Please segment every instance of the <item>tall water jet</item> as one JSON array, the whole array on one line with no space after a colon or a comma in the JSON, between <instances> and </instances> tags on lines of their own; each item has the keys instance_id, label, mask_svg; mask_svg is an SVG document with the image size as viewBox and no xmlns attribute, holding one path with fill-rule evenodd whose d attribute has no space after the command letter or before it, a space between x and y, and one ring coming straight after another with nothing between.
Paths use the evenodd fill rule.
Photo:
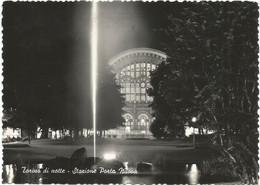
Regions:
<instances>
[{"instance_id":1,"label":"tall water jet","mask_svg":"<svg viewBox=\"0 0 260 185\"><path fill-rule=\"evenodd\" d=\"M92 3L91 16L91 76L92 100L92 107L93 127L93 138L94 156L94 160L96 156L96 115L97 101L96 97L97 93L97 66L98 56L97 52L98 48L98 23L97 2L93 1Z\"/></svg>"}]
</instances>

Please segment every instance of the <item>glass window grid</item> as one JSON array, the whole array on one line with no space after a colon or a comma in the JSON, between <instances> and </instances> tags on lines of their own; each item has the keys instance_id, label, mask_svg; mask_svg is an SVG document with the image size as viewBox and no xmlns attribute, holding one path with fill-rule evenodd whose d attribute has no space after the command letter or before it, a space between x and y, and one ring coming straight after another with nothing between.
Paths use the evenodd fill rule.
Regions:
<instances>
[{"instance_id":1,"label":"glass window grid","mask_svg":"<svg viewBox=\"0 0 260 185\"><path fill-rule=\"evenodd\" d=\"M134 125L133 123L133 119L132 116L126 115L124 116L123 116L125 120L125 121L124 125L127 126L131 127L132 129Z\"/></svg>"},{"instance_id":2,"label":"glass window grid","mask_svg":"<svg viewBox=\"0 0 260 185\"><path fill-rule=\"evenodd\" d=\"M140 117L139 115L137 126L138 129L149 129L149 120L147 116L143 115L141 115Z\"/></svg>"},{"instance_id":3,"label":"glass window grid","mask_svg":"<svg viewBox=\"0 0 260 185\"><path fill-rule=\"evenodd\" d=\"M151 102L153 97L149 97L146 92L146 89L151 86L150 85L148 80L144 80L133 82L131 83L129 79L127 80L121 81L121 93L125 94L126 101L129 102L138 102L136 103L145 102ZM143 75L149 78L151 68L153 71L156 67L154 64L141 62L135 62L137 63L133 64L127 66L120 71L121 76L120 77L122 78L127 76L132 78L133 79L140 77L140 75ZM146 85L144 87L140 87L140 86L143 81Z\"/></svg>"}]
</instances>

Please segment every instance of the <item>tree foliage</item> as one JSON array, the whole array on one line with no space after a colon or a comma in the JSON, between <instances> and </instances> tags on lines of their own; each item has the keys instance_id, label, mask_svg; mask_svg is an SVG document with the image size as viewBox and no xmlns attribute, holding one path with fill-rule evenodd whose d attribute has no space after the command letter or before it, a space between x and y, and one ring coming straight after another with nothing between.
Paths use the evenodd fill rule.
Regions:
<instances>
[{"instance_id":1,"label":"tree foliage","mask_svg":"<svg viewBox=\"0 0 260 185\"><path fill-rule=\"evenodd\" d=\"M99 72L100 75L98 76L99 82L98 86L97 107L97 129L101 131L119 127L123 126L124 119L122 118L123 111L122 107L124 106L124 102L125 102L124 98L120 91L120 86L116 84L116 79L115 75L110 71L112 71L109 67L105 65L106 67L102 69Z\"/></svg>"},{"instance_id":2,"label":"tree foliage","mask_svg":"<svg viewBox=\"0 0 260 185\"><path fill-rule=\"evenodd\" d=\"M233 157L235 165L239 165L240 174L246 182L255 182L257 178L258 165L257 164L257 142L258 134L257 129L258 91L257 87L258 61L257 28L258 8L256 3L244 3L240 2L228 3L196 3L195 6L184 8L182 17L175 17L168 15L169 24L162 30L167 40L163 45L168 57L166 61L160 64L156 70L152 73L151 83L152 87L148 93L155 98L151 106L155 111L155 116L157 120L154 124L159 124L155 127L168 128L173 128L172 132L179 132L188 122L191 126L191 118L196 116L197 120L195 127L215 129L219 142L227 157ZM250 160L250 166L247 160L241 160L246 153Z\"/></svg>"}]
</instances>

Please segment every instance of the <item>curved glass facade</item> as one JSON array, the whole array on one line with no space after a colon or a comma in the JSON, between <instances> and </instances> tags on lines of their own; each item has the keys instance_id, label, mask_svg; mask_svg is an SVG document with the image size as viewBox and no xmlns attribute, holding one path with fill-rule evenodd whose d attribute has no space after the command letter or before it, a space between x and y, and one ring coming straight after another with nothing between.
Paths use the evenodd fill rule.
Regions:
<instances>
[{"instance_id":1,"label":"curved glass facade","mask_svg":"<svg viewBox=\"0 0 260 185\"><path fill-rule=\"evenodd\" d=\"M137 62L133 64L131 64L121 69L119 73L117 75L118 82L121 86L121 93L126 95L125 96L126 102L133 103L147 103L152 101L152 97L149 97L146 92L146 89L150 87L150 72L154 70L156 66L154 64L146 62Z\"/></svg>"}]
</instances>

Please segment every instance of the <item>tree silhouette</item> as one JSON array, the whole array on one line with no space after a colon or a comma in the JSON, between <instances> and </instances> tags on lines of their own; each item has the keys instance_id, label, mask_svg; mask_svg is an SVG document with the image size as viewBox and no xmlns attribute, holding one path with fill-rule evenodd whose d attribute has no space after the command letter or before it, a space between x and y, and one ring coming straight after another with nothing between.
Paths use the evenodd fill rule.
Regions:
<instances>
[{"instance_id":1,"label":"tree silhouette","mask_svg":"<svg viewBox=\"0 0 260 185\"><path fill-rule=\"evenodd\" d=\"M233 172L240 174L243 180L248 183L257 181L257 173L258 169L257 160L257 139L258 135L257 128L257 112L258 108L257 101L257 80L258 68L257 55L258 51L257 38L257 28L258 8L256 3L243 3L239 2L229 3L201 3L195 3L195 6L184 8L183 17L177 18L169 15L169 24L166 28L162 29L167 39L164 43L165 50L168 56L167 60L159 65L157 69L152 74L151 84L152 86L148 93L155 98L151 105L155 111L155 115L157 127L164 129L170 129L171 133L178 132L183 128L185 124L190 123L191 117L197 117L197 125L191 125L200 128L214 129L219 140L223 154L231 160L237 168L233 168ZM247 156L249 160L244 160L242 156Z\"/></svg>"},{"instance_id":2,"label":"tree silhouette","mask_svg":"<svg viewBox=\"0 0 260 185\"><path fill-rule=\"evenodd\" d=\"M124 100L123 96L120 91L120 86L116 84L116 79L115 74L112 73L110 68L108 66L104 65L103 66L99 72L98 82L99 82L98 86L97 107L97 128L101 133L106 130L113 128L117 128L123 126L124 119L122 118L123 112Z\"/></svg>"}]
</instances>

